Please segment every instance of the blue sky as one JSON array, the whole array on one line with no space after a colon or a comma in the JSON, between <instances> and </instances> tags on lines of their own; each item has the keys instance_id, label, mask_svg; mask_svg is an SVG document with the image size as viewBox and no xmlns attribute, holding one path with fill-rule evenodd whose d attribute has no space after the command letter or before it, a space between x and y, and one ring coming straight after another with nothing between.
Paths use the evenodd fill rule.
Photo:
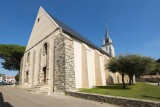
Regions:
<instances>
[{"instance_id":1,"label":"blue sky","mask_svg":"<svg viewBox=\"0 0 160 107\"><path fill-rule=\"evenodd\" d=\"M26 46L39 8L41 6L48 12L60 20L74 29L88 39L100 47L102 45L102 41L104 37L105 32L106 20L108 20L109 34L113 41L115 47L116 55L128 53L135 54L139 54L152 57L156 59L160 58L160 0L1 0L0 3L0 44L15 44L22 45ZM0 67L0 72L5 72L9 75L14 75L18 72L8 72Z\"/></svg>"}]
</instances>

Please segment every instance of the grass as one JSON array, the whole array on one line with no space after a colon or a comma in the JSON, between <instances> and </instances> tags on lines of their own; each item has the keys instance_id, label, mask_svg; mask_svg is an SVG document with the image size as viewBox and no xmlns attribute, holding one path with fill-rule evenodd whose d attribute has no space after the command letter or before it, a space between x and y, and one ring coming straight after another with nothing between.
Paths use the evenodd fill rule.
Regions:
<instances>
[{"instance_id":1,"label":"grass","mask_svg":"<svg viewBox=\"0 0 160 107\"><path fill-rule=\"evenodd\" d=\"M100 86L95 88L89 89L80 89L80 92L92 93L99 94L107 95L116 96L131 98L142 99L149 100L160 101L160 87L151 85L150 84L142 83L138 82L140 83L138 83L131 85L127 85L127 88L125 89L123 89L121 84L110 85L106 86Z\"/></svg>"}]
</instances>

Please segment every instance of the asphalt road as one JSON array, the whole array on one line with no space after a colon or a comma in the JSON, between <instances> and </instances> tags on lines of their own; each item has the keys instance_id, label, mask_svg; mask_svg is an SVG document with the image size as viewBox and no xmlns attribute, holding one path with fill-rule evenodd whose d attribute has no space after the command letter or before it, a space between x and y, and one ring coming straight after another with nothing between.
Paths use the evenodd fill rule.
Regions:
<instances>
[{"instance_id":1,"label":"asphalt road","mask_svg":"<svg viewBox=\"0 0 160 107\"><path fill-rule=\"evenodd\" d=\"M0 107L120 107L116 105L106 104L108 103L103 103L92 101L72 97L63 95L61 94L53 94L52 96L38 95L27 91L23 89L18 88L10 86L0 86Z\"/></svg>"}]
</instances>

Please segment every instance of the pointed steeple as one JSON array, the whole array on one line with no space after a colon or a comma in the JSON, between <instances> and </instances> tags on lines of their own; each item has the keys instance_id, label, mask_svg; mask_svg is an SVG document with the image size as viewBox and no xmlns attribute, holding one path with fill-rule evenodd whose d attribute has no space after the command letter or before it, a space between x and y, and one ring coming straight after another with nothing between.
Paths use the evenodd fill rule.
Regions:
<instances>
[{"instance_id":1,"label":"pointed steeple","mask_svg":"<svg viewBox=\"0 0 160 107\"><path fill-rule=\"evenodd\" d=\"M106 20L106 25L105 38L104 37L103 42L102 49L108 53L113 57L115 56L115 54L114 47L112 43L112 39L109 37L108 28L108 24Z\"/></svg>"},{"instance_id":2,"label":"pointed steeple","mask_svg":"<svg viewBox=\"0 0 160 107\"><path fill-rule=\"evenodd\" d=\"M106 20L106 29L105 33L104 44L108 44L112 43L112 41L110 37L109 38L108 28L108 24Z\"/></svg>"},{"instance_id":3,"label":"pointed steeple","mask_svg":"<svg viewBox=\"0 0 160 107\"><path fill-rule=\"evenodd\" d=\"M109 38L108 29L108 25L106 20L106 28L105 35L105 39L108 38Z\"/></svg>"}]
</instances>

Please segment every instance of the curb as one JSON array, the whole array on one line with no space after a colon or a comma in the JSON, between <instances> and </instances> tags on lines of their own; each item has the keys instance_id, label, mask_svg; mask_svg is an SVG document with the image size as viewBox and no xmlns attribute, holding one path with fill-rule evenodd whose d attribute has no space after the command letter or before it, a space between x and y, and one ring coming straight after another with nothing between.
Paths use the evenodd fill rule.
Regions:
<instances>
[{"instance_id":1,"label":"curb","mask_svg":"<svg viewBox=\"0 0 160 107\"><path fill-rule=\"evenodd\" d=\"M77 92L65 92L66 95L69 96L80 98L89 100L93 100L94 101L107 103L119 105L127 107L160 107L160 102L156 101L143 100L135 99L121 97L111 96L104 95L92 94Z\"/></svg>"}]
</instances>

